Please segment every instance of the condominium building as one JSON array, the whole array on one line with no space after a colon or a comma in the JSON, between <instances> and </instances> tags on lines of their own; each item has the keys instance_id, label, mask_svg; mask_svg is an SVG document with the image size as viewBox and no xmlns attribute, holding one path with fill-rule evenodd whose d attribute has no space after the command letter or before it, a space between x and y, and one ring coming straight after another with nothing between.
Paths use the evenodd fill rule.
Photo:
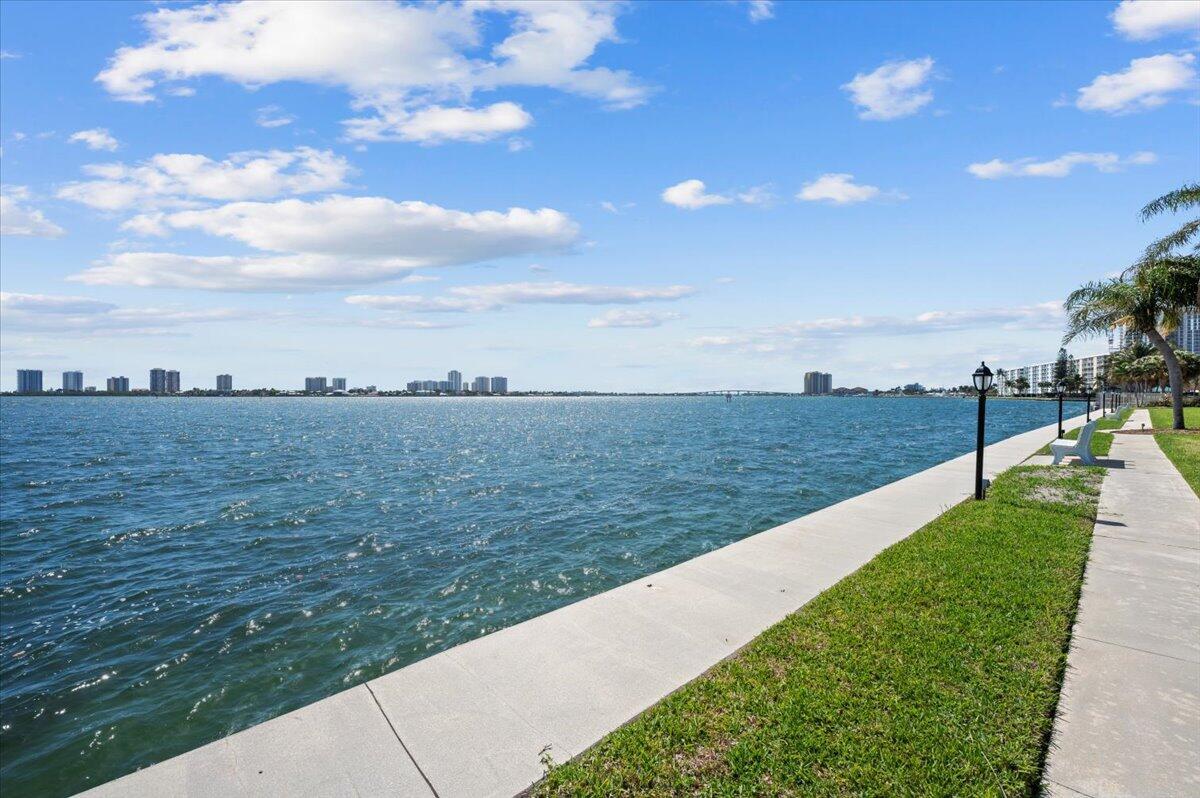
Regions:
<instances>
[{"instance_id":1,"label":"condominium building","mask_svg":"<svg viewBox=\"0 0 1200 798\"><path fill-rule=\"evenodd\" d=\"M305 392L310 393L326 393L328 390L327 377L309 377L305 379Z\"/></svg>"},{"instance_id":2,"label":"condominium building","mask_svg":"<svg viewBox=\"0 0 1200 798\"><path fill-rule=\"evenodd\" d=\"M1056 392L1055 378L1056 360L1048 362L1004 369L1003 373L998 373L995 384L998 391L1004 395L1016 392L1012 385L1022 376L1028 384L1023 392L1037 394ZM1109 355L1105 353L1077 358L1071 358L1068 362L1068 371L1079 375L1085 388L1089 390L1096 386L1098 379L1102 379Z\"/></svg>"},{"instance_id":3,"label":"condominium building","mask_svg":"<svg viewBox=\"0 0 1200 798\"><path fill-rule=\"evenodd\" d=\"M808 372L804 375L804 393L811 395L826 395L832 393L832 374L814 371Z\"/></svg>"},{"instance_id":4,"label":"condominium building","mask_svg":"<svg viewBox=\"0 0 1200 798\"><path fill-rule=\"evenodd\" d=\"M462 373L456 370L449 370L447 377L447 381L449 384L449 390L456 393L461 392L462 388Z\"/></svg>"},{"instance_id":5,"label":"condominium building","mask_svg":"<svg viewBox=\"0 0 1200 798\"><path fill-rule=\"evenodd\" d=\"M216 390L223 392L232 392L233 388L233 380L232 375L226 374L221 374L216 376Z\"/></svg>"},{"instance_id":6,"label":"condominium building","mask_svg":"<svg viewBox=\"0 0 1200 798\"><path fill-rule=\"evenodd\" d=\"M124 376L109 377L106 382L106 389L108 393L128 393L130 389L129 378Z\"/></svg>"},{"instance_id":7,"label":"condominium building","mask_svg":"<svg viewBox=\"0 0 1200 798\"><path fill-rule=\"evenodd\" d=\"M438 391L443 393L447 393L451 392L451 384L449 380L442 380L437 383L438 387Z\"/></svg>"},{"instance_id":8,"label":"condominium building","mask_svg":"<svg viewBox=\"0 0 1200 798\"><path fill-rule=\"evenodd\" d=\"M29 369L19 369L17 372L17 392L22 394L39 393L43 391L43 373L41 370Z\"/></svg>"},{"instance_id":9,"label":"condominium building","mask_svg":"<svg viewBox=\"0 0 1200 798\"><path fill-rule=\"evenodd\" d=\"M179 393L181 389L180 372L176 370L168 370L166 374L166 392L170 394Z\"/></svg>"},{"instance_id":10,"label":"condominium building","mask_svg":"<svg viewBox=\"0 0 1200 798\"><path fill-rule=\"evenodd\" d=\"M158 394L162 394L167 392L167 370L160 368L154 368L150 370L149 379L149 388L151 393Z\"/></svg>"},{"instance_id":11,"label":"condominium building","mask_svg":"<svg viewBox=\"0 0 1200 798\"><path fill-rule=\"evenodd\" d=\"M476 393L488 393L490 390L490 379L485 376L477 376L472 382L472 390Z\"/></svg>"},{"instance_id":12,"label":"condominium building","mask_svg":"<svg viewBox=\"0 0 1200 798\"><path fill-rule=\"evenodd\" d=\"M506 394L508 391L508 381L506 377L500 376L492 377L490 381L490 391L494 394Z\"/></svg>"},{"instance_id":13,"label":"condominium building","mask_svg":"<svg viewBox=\"0 0 1200 798\"><path fill-rule=\"evenodd\" d=\"M64 371L62 374L62 388L63 392L83 392L83 373L80 371Z\"/></svg>"},{"instance_id":14,"label":"condominium building","mask_svg":"<svg viewBox=\"0 0 1200 798\"><path fill-rule=\"evenodd\" d=\"M333 377L331 380L331 390L336 391L345 391L347 384L347 378L341 377Z\"/></svg>"},{"instance_id":15,"label":"condominium building","mask_svg":"<svg viewBox=\"0 0 1200 798\"><path fill-rule=\"evenodd\" d=\"M421 381L414 381L407 382L406 386L406 390L411 393L418 393L421 389Z\"/></svg>"},{"instance_id":16,"label":"condominium building","mask_svg":"<svg viewBox=\"0 0 1200 798\"><path fill-rule=\"evenodd\" d=\"M1200 309L1193 308L1185 311L1182 315L1178 328L1167 336L1167 339L1175 348L1195 353L1200 353ZM1118 326L1111 330L1108 339L1110 353L1123 349L1138 341L1149 344L1148 338L1143 334L1135 332L1123 326Z\"/></svg>"}]
</instances>

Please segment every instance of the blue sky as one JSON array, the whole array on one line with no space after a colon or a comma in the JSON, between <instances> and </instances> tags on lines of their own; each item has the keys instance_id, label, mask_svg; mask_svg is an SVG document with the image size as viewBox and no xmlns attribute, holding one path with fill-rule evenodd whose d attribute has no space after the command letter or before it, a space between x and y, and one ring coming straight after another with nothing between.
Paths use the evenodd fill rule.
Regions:
<instances>
[{"instance_id":1,"label":"blue sky","mask_svg":"<svg viewBox=\"0 0 1200 798\"><path fill-rule=\"evenodd\" d=\"M216 373L232 372L237 386L301 387L306 375L348 376L351 385L394 387L447 372L508 375L513 388L684 390L730 387L800 389L805 370L831 370L837 386L963 383L981 358L1000 366L1052 358L1063 327L1058 303L1075 285L1117 272L1173 220L1142 224L1136 212L1146 201L1200 175L1199 5L1179 2L958 4L724 2L564 5L500 1L481 5L41 3L0 3L0 167L3 183L1 386L13 388L16 368L43 368L53 386L62 370L81 368L90 386L118 374L145 388L150 367L179 368L184 386L212 387ZM1072 346L1079 355L1104 349L1096 340Z\"/></svg>"}]
</instances>

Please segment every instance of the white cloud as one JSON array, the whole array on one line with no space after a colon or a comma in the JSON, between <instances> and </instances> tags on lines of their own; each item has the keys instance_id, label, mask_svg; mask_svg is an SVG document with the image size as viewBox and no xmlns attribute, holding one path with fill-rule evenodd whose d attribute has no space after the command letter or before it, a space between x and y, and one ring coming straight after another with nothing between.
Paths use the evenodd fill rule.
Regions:
<instances>
[{"instance_id":1,"label":"white cloud","mask_svg":"<svg viewBox=\"0 0 1200 798\"><path fill-rule=\"evenodd\" d=\"M15 52L6 50L0 50L0 60L18 59L22 57L20 53Z\"/></svg>"},{"instance_id":2,"label":"white cloud","mask_svg":"<svg viewBox=\"0 0 1200 798\"><path fill-rule=\"evenodd\" d=\"M1151 152L1138 152L1124 159L1114 153L1098 153L1070 152L1051 160L1039 161L1035 158L1026 158L1010 161L995 159L987 162L973 163L966 168L969 173L981 179L995 179L1007 177L1044 177L1059 178L1068 176L1076 166L1089 165L1102 172L1116 172L1128 165L1147 165L1157 162L1157 156Z\"/></svg>"},{"instance_id":3,"label":"white cloud","mask_svg":"<svg viewBox=\"0 0 1200 798\"><path fill-rule=\"evenodd\" d=\"M597 99L612 108L629 108L644 102L649 91L627 72L587 65L600 44L619 41L615 21L624 5L605 2L531 2L527 0L494 0L484 3L411 4L377 0L357 0L293 2L247 0L243 2L160 8L142 16L149 38L143 45L119 48L97 79L116 98L133 102L150 102L159 84L173 84L213 75L251 88L289 80L343 88L351 95L353 109L370 114L347 122L347 135L375 140L414 140L429 143L454 139L477 141L499 125L511 131L522 118L512 103L486 109L440 107L449 98L466 104L475 92L526 86L548 87ZM457 111L459 119L446 118L445 111ZM464 127L466 136L446 135ZM421 115L434 110L435 121ZM504 37L494 42L495 31Z\"/></svg>"},{"instance_id":4,"label":"white cloud","mask_svg":"<svg viewBox=\"0 0 1200 798\"><path fill-rule=\"evenodd\" d=\"M698 337L689 342L694 346L704 348L727 349L735 352L768 354L800 350L816 345L827 347L833 341L875 336L915 335L986 328L998 328L1004 330L1061 330L1063 319L1062 303L1055 301L1025 306L955 311L931 311L912 316L887 316L879 317L857 316L825 318L757 328L724 335Z\"/></svg>"},{"instance_id":5,"label":"white cloud","mask_svg":"<svg viewBox=\"0 0 1200 798\"><path fill-rule=\"evenodd\" d=\"M1117 114L1148 110L1166 104L1169 94L1196 87L1195 54L1187 53L1182 55L1166 54L1134 59L1125 71L1099 75L1092 83L1079 89L1075 105L1084 111L1100 111Z\"/></svg>"},{"instance_id":6,"label":"white cloud","mask_svg":"<svg viewBox=\"0 0 1200 798\"><path fill-rule=\"evenodd\" d=\"M85 297L0 292L0 318L7 329L18 331L32 331L73 336L88 333L105 335L164 334L177 327L195 323L237 320L247 318L247 313L225 309L210 309L204 310L148 307L124 308L114 304Z\"/></svg>"},{"instance_id":7,"label":"white cloud","mask_svg":"<svg viewBox=\"0 0 1200 798\"><path fill-rule=\"evenodd\" d=\"M664 202L680 208L692 210L713 205L730 204L734 200L727 196L706 193L706 186L703 181L696 179L690 179L669 187L662 192L661 197Z\"/></svg>"},{"instance_id":8,"label":"white cloud","mask_svg":"<svg viewBox=\"0 0 1200 798\"><path fill-rule=\"evenodd\" d=\"M890 120L914 114L933 100L933 92L925 85L932 75L934 59L928 56L919 59L886 63L869 73L859 73L841 88L849 93L854 104L859 106L859 118L873 120Z\"/></svg>"},{"instance_id":9,"label":"white cloud","mask_svg":"<svg viewBox=\"0 0 1200 798\"><path fill-rule=\"evenodd\" d=\"M56 238L65 234L65 230L47 219L43 212L24 204L30 197L28 190L25 186L2 186L0 190L0 235Z\"/></svg>"},{"instance_id":10,"label":"white cloud","mask_svg":"<svg viewBox=\"0 0 1200 798\"><path fill-rule=\"evenodd\" d=\"M417 312L481 312L518 304L580 304L584 305L631 304L660 301L673 301L694 295L696 291L692 286L677 285L654 288L576 284L563 282L516 283L461 286L451 288L446 295L434 297L411 295L353 295L344 300L350 304L381 310Z\"/></svg>"},{"instance_id":11,"label":"white cloud","mask_svg":"<svg viewBox=\"0 0 1200 798\"><path fill-rule=\"evenodd\" d=\"M483 108L429 106L413 113L392 114L384 113L377 117L349 120L345 123L349 138L366 141L409 141L431 146L449 141L482 142L524 129L532 123L532 118L521 106L511 102L498 102Z\"/></svg>"},{"instance_id":12,"label":"white cloud","mask_svg":"<svg viewBox=\"0 0 1200 798\"><path fill-rule=\"evenodd\" d=\"M589 328L651 328L661 326L664 322L679 319L681 314L673 312L658 312L635 310L617 310L609 311L588 321Z\"/></svg>"},{"instance_id":13,"label":"white cloud","mask_svg":"<svg viewBox=\"0 0 1200 798\"><path fill-rule=\"evenodd\" d=\"M67 183L58 192L58 197L81 203L100 210L117 211L131 208L180 207L194 206L200 201L223 201L268 198L283 195L327 191L342 188L353 169L344 158L328 150L299 147L290 151L238 152L219 162L198 154L159 154L132 166L121 163L95 164L84 167L83 172L96 179Z\"/></svg>"},{"instance_id":14,"label":"white cloud","mask_svg":"<svg viewBox=\"0 0 1200 798\"><path fill-rule=\"evenodd\" d=\"M706 184L699 179L689 179L667 188L661 194L662 201L683 209L694 210L709 206L731 204L737 202L745 204L765 206L774 203L775 197L768 185L751 187L743 191L726 194L707 193ZM612 213L619 213L620 209L610 202L602 202L600 207ZM633 203L627 203L624 207L632 207Z\"/></svg>"},{"instance_id":15,"label":"white cloud","mask_svg":"<svg viewBox=\"0 0 1200 798\"><path fill-rule=\"evenodd\" d=\"M874 186L854 183L852 174L840 173L827 173L805 184L796 196L803 201L822 201L840 205L862 202L870 200L880 195L880 189Z\"/></svg>"},{"instance_id":16,"label":"white cloud","mask_svg":"<svg viewBox=\"0 0 1200 798\"><path fill-rule=\"evenodd\" d=\"M755 23L767 20L774 17L774 5L773 0L747 0L748 12L749 19Z\"/></svg>"},{"instance_id":17,"label":"white cloud","mask_svg":"<svg viewBox=\"0 0 1200 798\"><path fill-rule=\"evenodd\" d=\"M1192 0L1123 0L1110 16L1116 30L1126 38L1137 41L1151 40L1169 33L1180 32L1189 32L1200 37L1200 4Z\"/></svg>"},{"instance_id":18,"label":"white cloud","mask_svg":"<svg viewBox=\"0 0 1200 798\"><path fill-rule=\"evenodd\" d=\"M74 143L83 143L91 150L115 151L119 146L119 142L105 128L95 128L76 132L69 137L68 141Z\"/></svg>"},{"instance_id":19,"label":"white cloud","mask_svg":"<svg viewBox=\"0 0 1200 798\"><path fill-rule=\"evenodd\" d=\"M313 201L241 202L208 209L183 211L146 218L145 227L173 230L194 230L247 245L259 253L246 256L197 256L160 252L127 252L114 255L71 278L85 283L243 291L316 290L394 280L417 268L475 263L506 257L564 251L576 241L579 227L565 214L553 209L464 212L417 201L397 202L387 198L332 196ZM127 224L141 224L137 216Z\"/></svg>"},{"instance_id":20,"label":"white cloud","mask_svg":"<svg viewBox=\"0 0 1200 798\"><path fill-rule=\"evenodd\" d=\"M258 108L255 120L256 125L267 129L281 127L291 124L295 121L295 117L287 113L279 105L270 105Z\"/></svg>"}]
</instances>

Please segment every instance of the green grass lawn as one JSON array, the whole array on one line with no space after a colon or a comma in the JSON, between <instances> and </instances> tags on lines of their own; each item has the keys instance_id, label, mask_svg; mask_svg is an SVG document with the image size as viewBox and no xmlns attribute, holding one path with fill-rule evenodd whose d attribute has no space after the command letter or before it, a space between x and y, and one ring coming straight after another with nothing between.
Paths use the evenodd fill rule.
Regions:
<instances>
[{"instance_id":1,"label":"green grass lawn","mask_svg":"<svg viewBox=\"0 0 1200 798\"><path fill-rule=\"evenodd\" d=\"M710 670L570 762L555 767L530 791L535 796L934 795L1032 795L1036 792L1058 695L1103 471L1092 468L1019 467L1000 475L984 502L966 501L899 543Z\"/></svg>"},{"instance_id":2,"label":"green grass lawn","mask_svg":"<svg viewBox=\"0 0 1200 798\"><path fill-rule=\"evenodd\" d=\"M1103 417L1098 420L1092 440L1091 447L1092 454L1096 456L1105 456L1109 454L1113 440L1113 435L1100 431L1105 430L1119 429L1127 420L1132 413L1133 408L1127 408L1118 414L1110 415ZM1076 428L1065 433L1065 438L1072 440L1077 440L1080 429ZM1048 442L1035 454L1040 455L1052 455Z\"/></svg>"},{"instance_id":3,"label":"green grass lawn","mask_svg":"<svg viewBox=\"0 0 1200 798\"><path fill-rule=\"evenodd\" d=\"M1196 493L1200 497L1200 436L1191 436L1162 434L1154 436L1159 446L1184 477ZM1172 410L1166 407L1149 408L1153 428L1168 428L1172 427ZM1184 411L1185 417L1185 426L1190 429L1200 429L1200 407L1185 407Z\"/></svg>"}]
</instances>

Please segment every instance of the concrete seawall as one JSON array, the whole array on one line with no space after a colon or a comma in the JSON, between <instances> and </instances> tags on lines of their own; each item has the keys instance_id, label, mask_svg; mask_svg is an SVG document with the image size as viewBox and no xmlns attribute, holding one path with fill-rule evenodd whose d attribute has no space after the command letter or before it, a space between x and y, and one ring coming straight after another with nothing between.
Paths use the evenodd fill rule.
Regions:
<instances>
[{"instance_id":1,"label":"concrete seawall","mask_svg":"<svg viewBox=\"0 0 1200 798\"><path fill-rule=\"evenodd\" d=\"M87 798L194 796L326 795L333 796L513 796L543 775L545 758L566 761L731 654L778 621L972 493L975 461L973 452L680 564L456 647L287 714L85 792ZM1053 424L987 446L985 468L989 476L1018 464L1055 436ZM1063 424L1068 430L1084 423L1082 415Z\"/></svg>"}]
</instances>

